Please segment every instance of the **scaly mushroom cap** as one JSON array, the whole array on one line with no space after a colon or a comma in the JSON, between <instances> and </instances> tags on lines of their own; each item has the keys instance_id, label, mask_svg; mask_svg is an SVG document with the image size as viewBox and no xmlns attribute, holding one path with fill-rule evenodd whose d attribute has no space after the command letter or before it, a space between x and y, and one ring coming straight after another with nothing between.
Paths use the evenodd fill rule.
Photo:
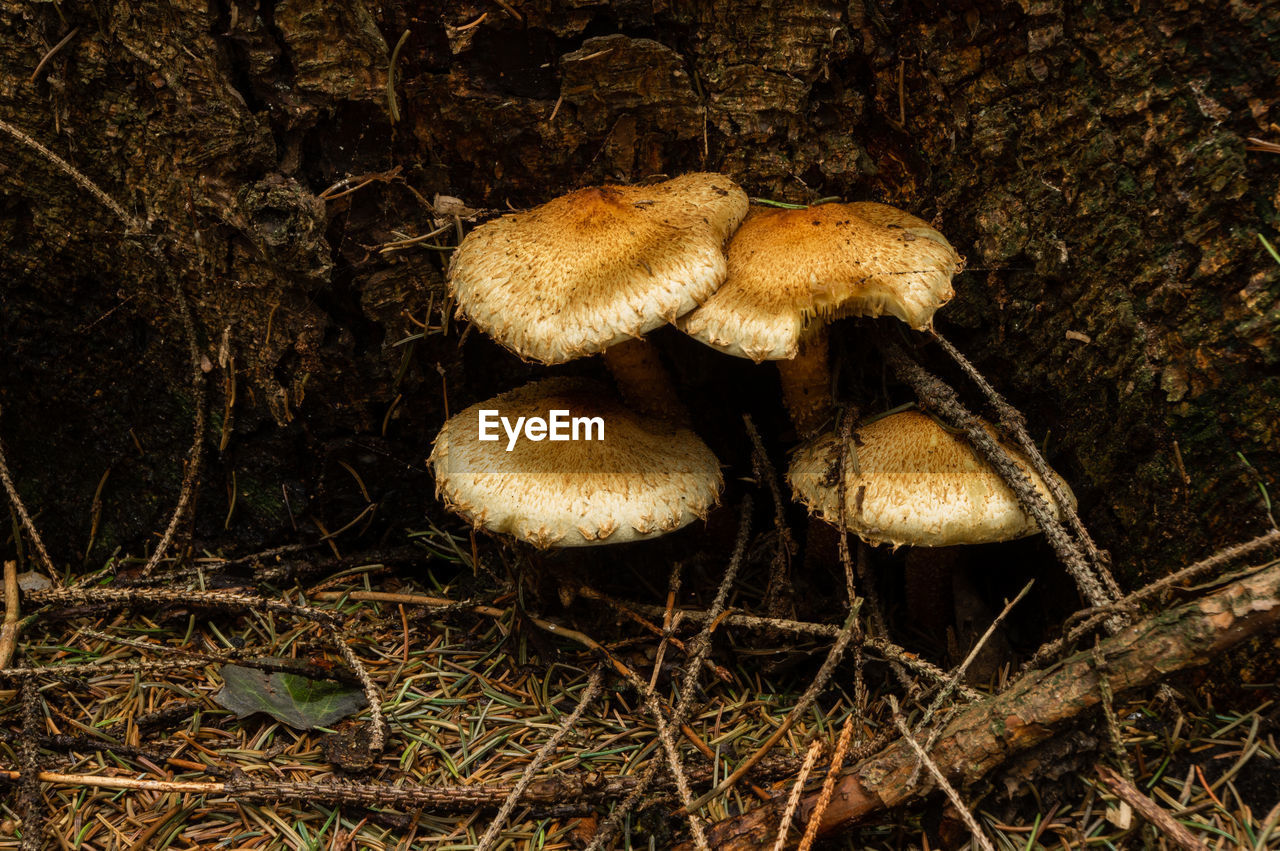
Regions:
<instances>
[{"instance_id":1,"label":"scaly mushroom cap","mask_svg":"<svg viewBox=\"0 0 1280 851\"><path fill-rule=\"evenodd\" d=\"M915 410L891 415L858 429L857 469L852 460L846 462L846 528L870 543L919 546L945 546L1003 541L1030 535L1040 531L1032 517L1024 512L1012 491L989 465L979 458L962 436L952 434L930 417ZM788 475L797 498L824 520L838 526L839 506L838 433L828 432L801 448L793 459ZM1044 483L1018 451L1009 449L1011 455L1050 505L1055 504ZM1063 490L1070 496L1070 489L1062 482Z\"/></svg>"},{"instance_id":2,"label":"scaly mushroom cap","mask_svg":"<svg viewBox=\"0 0 1280 851\"><path fill-rule=\"evenodd\" d=\"M717 500L723 481L717 459L694 432L659 420L641 419L613 399L604 387L590 380L554 378L536 382L470 407L449 419L438 435L429 461L435 474L437 495L449 508L479 527L511 535L541 548L619 543L661 536L704 517ZM499 436L497 441L480 441L480 410L494 410L516 427L517 417L549 417L552 410L566 411L568 417L601 417L604 440L533 441L522 435L508 452L508 436L502 425L488 432Z\"/></svg>"},{"instance_id":3,"label":"scaly mushroom cap","mask_svg":"<svg viewBox=\"0 0 1280 851\"><path fill-rule=\"evenodd\" d=\"M460 310L482 330L524 359L553 364L594 353L630 337L638 337L694 309L720 286L726 275L724 243L746 214L748 202L744 191L723 174L693 173L650 186L607 186L579 190L524 213L507 215L474 229L452 255L450 286Z\"/></svg>"},{"instance_id":4,"label":"scaly mushroom cap","mask_svg":"<svg viewBox=\"0 0 1280 851\"><path fill-rule=\"evenodd\" d=\"M712 297L678 323L687 334L729 354L758 361L795 358L806 330L839 317L894 315L917 330L931 326L933 313L953 296L951 277L962 268L962 260L945 237L922 220L884 204L861 202L793 210L753 207L728 248L728 278Z\"/></svg>"}]
</instances>

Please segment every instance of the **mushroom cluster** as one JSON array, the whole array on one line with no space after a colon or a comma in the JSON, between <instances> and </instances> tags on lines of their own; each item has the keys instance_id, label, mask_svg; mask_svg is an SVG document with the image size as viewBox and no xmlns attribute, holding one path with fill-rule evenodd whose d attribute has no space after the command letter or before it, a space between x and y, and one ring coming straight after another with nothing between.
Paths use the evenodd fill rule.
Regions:
<instances>
[{"instance_id":1,"label":"mushroom cluster","mask_svg":"<svg viewBox=\"0 0 1280 851\"><path fill-rule=\"evenodd\" d=\"M747 214L746 192L722 174L693 173L649 186L606 186L579 190L529 211L503 216L472 231L453 254L449 284L462 316L522 359L550 365L601 352L627 404L618 403L599 385L551 380L536 383L470 407L446 421L430 457L440 499L475 525L545 548L631 541L671 532L707 514L724 484L717 459L685 424L687 417L659 361L642 335L693 310L722 284L726 275L725 243ZM556 412L601 422L599 438L558 440L542 427L519 446L481 435L480 420L484 410L514 422L548 422Z\"/></svg>"},{"instance_id":2,"label":"mushroom cluster","mask_svg":"<svg viewBox=\"0 0 1280 851\"><path fill-rule=\"evenodd\" d=\"M723 481L714 455L688 427L687 413L645 334L668 322L716 350L754 361L778 361L786 405L798 435L808 440L793 458L789 476L797 497L816 517L855 532L868 542L936 546L1014 538L1036 530L1007 487L964 443L921 412L898 414L859 429L860 445L843 497L832 471L843 446L831 424L833 406L826 325L838 317L892 315L916 330L931 328L934 313L953 296L951 281L964 262L945 237L925 221L890 206L868 202L785 209L749 205L745 192L723 174L693 173L648 186L604 186L578 190L528 211L506 215L472 231L453 254L449 283L461 315L522 359L552 365L601 352L623 401L598 384L578 380L546 379L470 407L447 420L430 457L441 500L475 525L546 548L625 542L665 534L704 516L716 502ZM515 433L507 445L482 433L486 412L522 422L544 422L568 411L604 422L604 440L553 443L528 432L517 450Z\"/></svg>"}]
</instances>

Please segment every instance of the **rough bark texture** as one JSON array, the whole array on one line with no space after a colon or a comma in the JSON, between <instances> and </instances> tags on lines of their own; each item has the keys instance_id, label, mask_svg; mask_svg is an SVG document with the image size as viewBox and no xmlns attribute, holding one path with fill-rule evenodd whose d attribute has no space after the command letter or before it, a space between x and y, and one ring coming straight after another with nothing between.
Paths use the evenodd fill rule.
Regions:
<instances>
[{"instance_id":1,"label":"rough bark texture","mask_svg":"<svg viewBox=\"0 0 1280 851\"><path fill-rule=\"evenodd\" d=\"M1245 136L1270 134L1280 56L1280 2L911 2L588 0L432 3L299 0L35 3L0 0L0 115L66 157L135 215L174 234L199 266L180 270L197 313L213 394L209 461L195 530L204 541L256 544L292 536L312 512L331 529L363 508L366 485L393 529L435 511L422 459L444 414L443 385L453 410L535 373L480 338L432 333L401 347L421 319L439 325L444 252L420 247L384 255L375 246L432 229L438 192L480 209L534 204L579 185L705 168L726 171L755 195L800 202L831 195L889 202L935 221L970 262L939 322L1049 440L1051 459L1074 485L1087 520L1130 580L1155 565L1181 562L1264 524L1257 479L1280 481L1280 271L1255 236L1275 233L1280 156L1245 152ZM7 138L0 143L0 427L19 479L59 558L80 561L89 542L93 496L108 469L92 562L145 541L174 500L190 414L181 337L170 296L114 220L62 175ZM722 418L735 392L758 400L763 372L735 365L694 419ZM336 201L318 197L340 178L400 169ZM407 31L393 74L400 122L391 123L387 98L392 48ZM75 27L77 33L29 79L47 52ZM856 332L848 323L834 328L839 352Z\"/></svg>"}]
</instances>

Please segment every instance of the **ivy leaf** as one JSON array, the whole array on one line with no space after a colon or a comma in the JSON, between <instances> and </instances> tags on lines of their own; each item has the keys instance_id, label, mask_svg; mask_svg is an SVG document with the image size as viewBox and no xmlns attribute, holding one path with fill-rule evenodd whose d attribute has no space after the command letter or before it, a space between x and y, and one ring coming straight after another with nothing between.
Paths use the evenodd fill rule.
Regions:
<instances>
[{"instance_id":1,"label":"ivy leaf","mask_svg":"<svg viewBox=\"0 0 1280 851\"><path fill-rule=\"evenodd\" d=\"M360 689L330 680L311 678L293 673L269 672L243 666L227 664L220 669L225 686L214 696L215 702L243 718L260 711L293 728L304 730L330 726L339 720L355 713L367 706L366 698Z\"/></svg>"}]
</instances>

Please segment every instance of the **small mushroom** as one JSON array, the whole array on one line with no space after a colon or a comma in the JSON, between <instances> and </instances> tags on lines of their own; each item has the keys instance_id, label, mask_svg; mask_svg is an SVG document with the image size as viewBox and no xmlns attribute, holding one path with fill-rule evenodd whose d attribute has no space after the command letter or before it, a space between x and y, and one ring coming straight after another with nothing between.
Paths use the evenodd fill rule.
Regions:
<instances>
[{"instance_id":1,"label":"small mushroom","mask_svg":"<svg viewBox=\"0 0 1280 851\"><path fill-rule=\"evenodd\" d=\"M1039 528L998 474L978 456L961 435L952 434L926 414L915 410L888 415L858 429L857 455L846 464L845 527L869 543L934 547L1006 541L1038 533ZM830 430L806 444L794 455L788 475L796 496L814 513L833 525L839 525L838 433ZM1050 505L1054 503L1045 484L1016 449L1009 448L1010 455ZM1063 490L1070 496L1070 489L1062 482Z\"/></svg>"},{"instance_id":2,"label":"small mushroom","mask_svg":"<svg viewBox=\"0 0 1280 851\"><path fill-rule=\"evenodd\" d=\"M963 436L952 433L923 412L909 411L889 415L858 428L858 449L847 456L845 475L844 526L868 543L912 546L905 563L907 606L919 623L936 626L954 620L964 645L991 621L985 605L975 590L974 577L957 545L1001 542L1036 534L1040 529L999 475L975 453ZM840 526L839 456L841 441L838 432L826 432L801 448L794 457L788 474L796 496L818 517L833 525ZM975 681L985 681L1008 656L1004 636L997 631L969 670ZM1051 506L1055 504L1044 481L1017 450L1009 448L1011 457ZM1059 482L1075 507L1070 489L1059 478ZM984 426L995 437L994 428Z\"/></svg>"},{"instance_id":3,"label":"small mushroom","mask_svg":"<svg viewBox=\"0 0 1280 851\"><path fill-rule=\"evenodd\" d=\"M474 229L453 254L449 282L460 311L491 337L523 358L553 365L602 351L625 397L638 406L660 413L680 406L659 361L640 338L648 332L693 310L719 287L727 275L724 243L746 215L748 203L745 192L726 176L697 172L648 186L605 186L578 190L526 212L507 215Z\"/></svg>"},{"instance_id":4,"label":"small mushroom","mask_svg":"<svg viewBox=\"0 0 1280 851\"><path fill-rule=\"evenodd\" d=\"M658 537L704 517L717 501L723 482L718 461L697 435L666 420L641 417L611 397L606 388L586 379L552 378L533 383L471 406L449 419L437 437L429 462L435 474L437 497L476 526L523 540L541 549L618 543ZM562 433L577 439L555 439L556 421Z\"/></svg>"},{"instance_id":5,"label":"small mushroom","mask_svg":"<svg viewBox=\"0 0 1280 851\"><path fill-rule=\"evenodd\" d=\"M962 260L945 237L922 220L884 204L863 202L787 210L755 206L728 245L728 280L702 306L677 322L682 330L718 350L757 361L778 360L786 404L800 435L811 435L829 418L831 403L826 324L839 317L894 315L915 329L930 328L934 312L952 297L951 277L962 267Z\"/></svg>"}]
</instances>

